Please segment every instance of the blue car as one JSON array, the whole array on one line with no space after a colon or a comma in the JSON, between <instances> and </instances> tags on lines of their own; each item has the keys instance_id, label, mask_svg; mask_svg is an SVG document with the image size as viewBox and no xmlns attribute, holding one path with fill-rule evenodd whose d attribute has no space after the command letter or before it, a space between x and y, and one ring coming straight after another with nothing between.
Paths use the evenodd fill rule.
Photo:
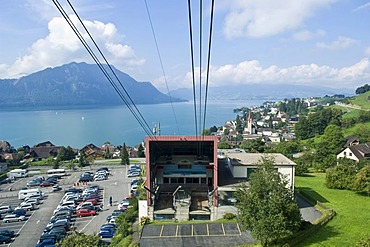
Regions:
<instances>
[{"instance_id":1,"label":"blue car","mask_svg":"<svg viewBox=\"0 0 370 247\"><path fill-rule=\"evenodd\" d=\"M55 247L56 245L56 240L53 238L49 238L45 239L41 241L40 241L34 246L37 247Z\"/></svg>"},{"instance_id":2,"label":"blue car","mask_svg":"<svg viewBox=\"0 0 370 247\"><path fill-rule=\"evenodd\" d=\"M112 238L114 236L116 229L116 227L112 224L105 224L107 225L103 225L100 230L98 234L101 238Z\"/></svg>"}]
</instances>

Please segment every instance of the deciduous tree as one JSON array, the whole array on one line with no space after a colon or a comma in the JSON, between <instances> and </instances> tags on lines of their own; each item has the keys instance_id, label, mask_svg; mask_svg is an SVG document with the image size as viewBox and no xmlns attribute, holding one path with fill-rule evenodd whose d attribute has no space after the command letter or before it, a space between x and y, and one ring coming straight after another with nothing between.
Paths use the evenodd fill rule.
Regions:
<instances>
[{"instance_id":1,"label":"deciduous tree","mask_svg":"<svg viewBox=\"0 0 370 247\"><path fill-rule=\"evenodd\" d=\"M121 164L124 165L129 165L130 163L129 156L126 145L124 142L122 149L121 150Z\"/></svg>"},{"instance_id":2,"label":"deciduous tree","mask_svg":"<svg viewBox=\"0 0 370 247\"><path fill-rule=\"evenodd\" d=\"M273 165L274 161L271 159L264 158L257 164L258 167L250 178L250 186L246 188L246 185L240 187L236 193L236 197L241 202L237 204L238 210L238 218L240 222L246 229L250 229L254 238L260 241L263 247L282 238L293 234L299 227L301 223L301 217L298 205L294 199L293 191L287 187L287 182L280 173L275 170Z\"/></svg>"}]
</instances>

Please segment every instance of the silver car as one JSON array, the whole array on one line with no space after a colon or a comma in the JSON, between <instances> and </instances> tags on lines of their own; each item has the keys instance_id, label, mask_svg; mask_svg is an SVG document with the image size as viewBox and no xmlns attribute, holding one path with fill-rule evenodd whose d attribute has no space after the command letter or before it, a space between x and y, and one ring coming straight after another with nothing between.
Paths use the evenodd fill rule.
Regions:
<instances>
[{"instance_id":1,"label":"silver car","mask_svg":"<svg viewBox=\"0 0 370 247\"><path fill-rule=\"evenodd\" d=\"M23 221L27 219L26 218L24 215L8 214L10 215L6 215L3 219L3 222L6 223L19 221Z\"/></svg>"}]
</instances>

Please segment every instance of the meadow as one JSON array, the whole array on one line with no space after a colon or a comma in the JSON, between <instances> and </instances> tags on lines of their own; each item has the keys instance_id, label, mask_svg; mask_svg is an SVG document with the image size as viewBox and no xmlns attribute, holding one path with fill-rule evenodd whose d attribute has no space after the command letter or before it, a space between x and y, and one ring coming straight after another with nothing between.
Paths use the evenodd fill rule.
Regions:
<instances>
[{"instance_id":1,"label":"meadow","mask_svg":"<svg viewBox=\"0 0 370 247\"><path fill-rule=\"evenodd\" d=\"M313 173L306 176L296 176L296 187L323 203L327 207L335 210L337 214L329 223L322 227L319 231L308 238L298 246L352 246L361 239L370 236L369 230L370 214L370 197L362 195L352 191L328 189L325 185L325 173Z\"/></svg>"}]
</instances>

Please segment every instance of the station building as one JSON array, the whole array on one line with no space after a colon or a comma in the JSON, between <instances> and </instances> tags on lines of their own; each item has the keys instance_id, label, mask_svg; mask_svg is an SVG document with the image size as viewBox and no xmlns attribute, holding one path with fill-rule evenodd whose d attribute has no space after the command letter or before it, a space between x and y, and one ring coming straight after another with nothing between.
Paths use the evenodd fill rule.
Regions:
<instances>
[{"instance_id":1,"label":"station building","mask_svg":"<svg viewBox=\"0 0 370 247\"><path fill-rule=\"evenodd\" d=\"M239 183L248 183L250 175L257 166L258 161L267 154L246 154L243 149L221 151L216 149L218 141L216 136L157 136L146 138L146 182L147 198L145 208L148 217L154 220L175 220L179 221L190 220L216 220L220 218L226 213L238 213L235 206L236 200L234 194ZM289 186L294 187L294 175L295 163L281 154L268 154L275 160L277 170L285 175L289 182Z\"/></svg>"}]
</instances>

